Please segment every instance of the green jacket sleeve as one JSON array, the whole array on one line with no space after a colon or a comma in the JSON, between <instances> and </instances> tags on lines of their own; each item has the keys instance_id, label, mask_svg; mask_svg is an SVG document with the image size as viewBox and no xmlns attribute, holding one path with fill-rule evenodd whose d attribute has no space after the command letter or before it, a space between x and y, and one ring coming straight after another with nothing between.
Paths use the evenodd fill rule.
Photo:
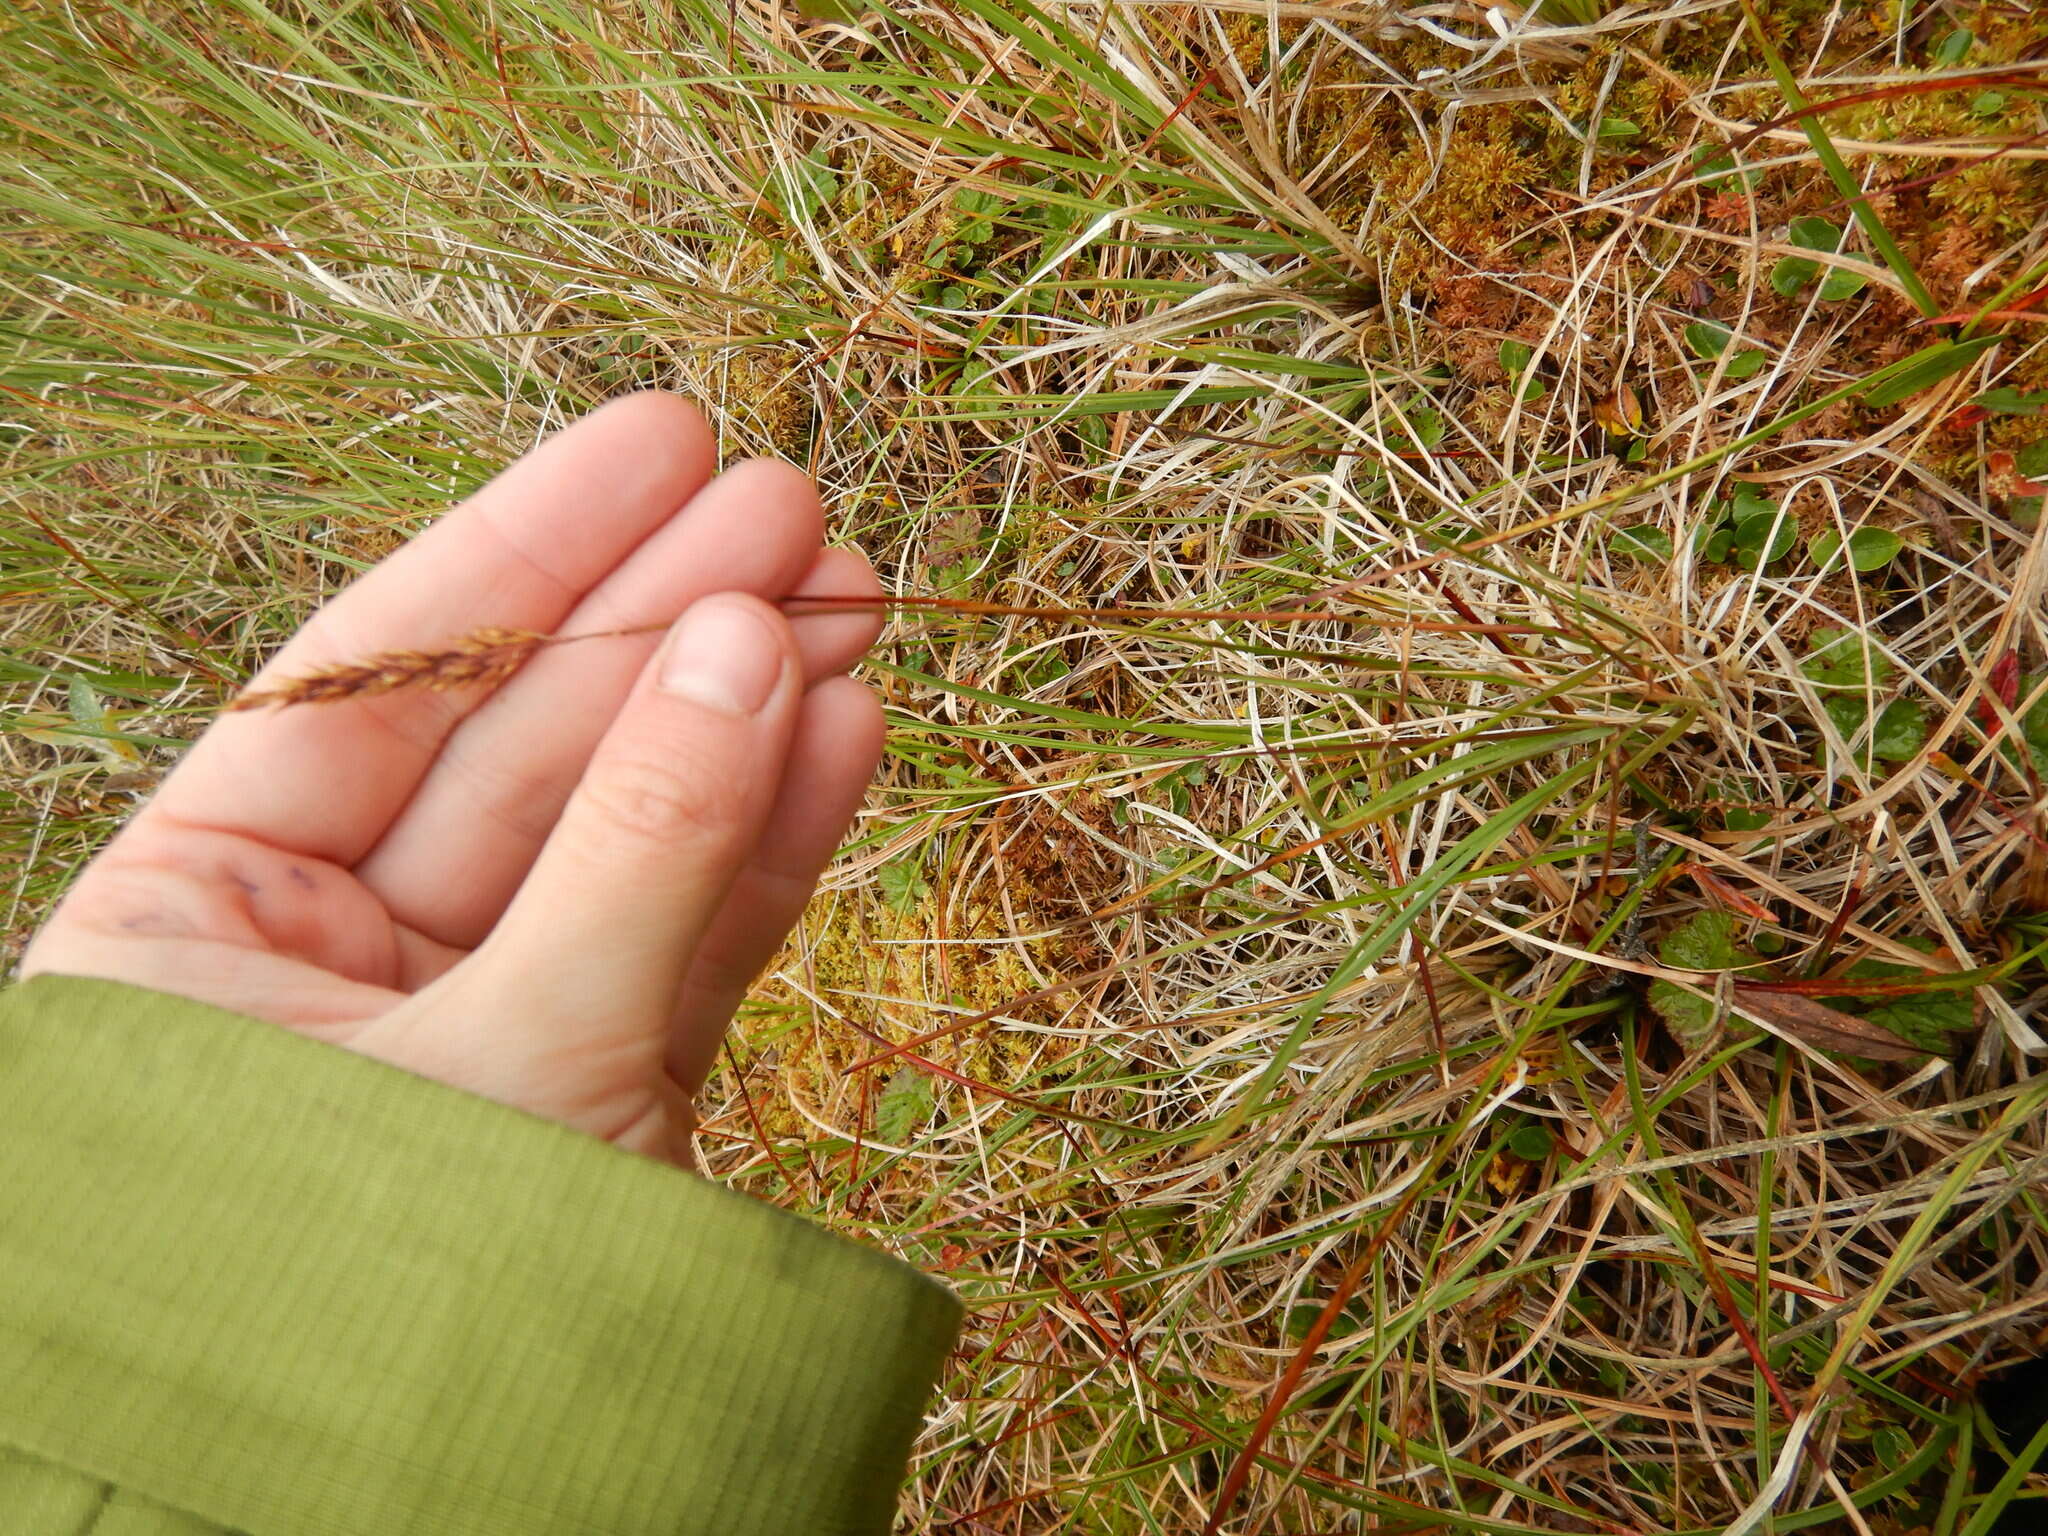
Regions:
<instances>
[{"instance_id":1,"label":"green jacket sleeve","mask_svg":"<svg viewBox=\"0 0 2048 1536\"><path fill-rule=\"evenodd\" d=\"M268 1025L186 1000L106 982L44 977L0 994L0 1536L657 1536L817 1536L888 1531L909 1446L959 1319L951 1294L909 1268L768 1206L551 1123Z\"/></svg>"}]
</instances>

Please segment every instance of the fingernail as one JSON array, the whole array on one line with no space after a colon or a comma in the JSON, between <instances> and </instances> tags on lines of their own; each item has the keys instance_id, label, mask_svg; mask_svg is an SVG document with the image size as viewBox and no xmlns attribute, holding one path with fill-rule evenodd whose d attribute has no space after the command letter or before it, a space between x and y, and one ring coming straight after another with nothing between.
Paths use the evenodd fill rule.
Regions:
<instances>
[{"instance_id":1,"label":"fingernail","mask_svg":"<svg viewBox=\"0 0 2048 1536\"><path fill-rule=\"evenodd\" d=\"M743 716L754 714L769 700L784 660L779 639L748 603L728 597L715 596L703 599L690 608L669 634L658 672L658 685L662 690L724 713Z\"/></svg>"}]
</instances>

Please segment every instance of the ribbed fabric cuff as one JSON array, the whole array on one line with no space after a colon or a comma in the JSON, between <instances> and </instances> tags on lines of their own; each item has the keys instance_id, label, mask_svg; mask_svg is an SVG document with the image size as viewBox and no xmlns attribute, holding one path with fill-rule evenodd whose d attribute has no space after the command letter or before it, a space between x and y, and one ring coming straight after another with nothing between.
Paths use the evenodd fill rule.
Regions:
<instances>
[{"instance_id":1,"label":"ribbed fabric cuff","mask_svg":"<svg viewBox=\"0 0 2048 1536\"><path fill-rule=\"evenodd\" d=\"M107 982L45 976L0 995L0 1441L252 1536L648 1536L885 1533L919 1413L958 1325L958 1302L916 1271L780 1211L554 1124L267 1025L187 1000Z\"/></svg>"}]
</instances>

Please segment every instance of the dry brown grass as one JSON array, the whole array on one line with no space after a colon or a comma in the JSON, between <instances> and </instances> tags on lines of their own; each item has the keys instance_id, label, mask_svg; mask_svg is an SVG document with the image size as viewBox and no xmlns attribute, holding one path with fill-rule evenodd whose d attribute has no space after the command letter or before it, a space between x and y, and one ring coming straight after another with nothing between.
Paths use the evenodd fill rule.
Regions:
<instances>
[{"instance_id":1,"label":"dry brown grass","mask_svg":"<svg viewBox=\"0 0 2048 1536\"><path fill-rule=\"evenodd\" d=\"M2040 762L2015 744L2046 719L2048 539L2025 479L2048 414L1972 408L1988 391L2048 389L2033 292L2048 280L2039 22L2026 7L1771 7L1764 26L1811 100L1860 99L1797 121L1734 4L1645 5L1565 28L1498 6L906 4L887 13L506 5L434 18L398 3L310 23L295 43L199 8L14 22L9 174L22 189L10 289L11 641L18 930L130 800L109 781L165 759L246 665L328 586L540 433L616 389L657 382L707 400L732 451L781 451L807 466L896 595L958 603L902 617L879 655L893 750L859 837L737 1031L704 1121L715 1174L913 1258L961 1287L974 1321L921 1448L907 1519L927 1532L1802 1531L1986 1536L1979 1383L2048 1343L2040 1018L2048 868ZM1856 1013L1966 997L1948 1052L1887 1066L1845 1058L1666 947L1701 912L1724 911L1781 996ZM1916 282L1944 314L1996 310L1971 366L1877 405L1867 381L1959 329L1927 322ZM1798 530L1783 559L1749 570L1694 543L1744 486ZM1912 278L1858 231L1835 256L1795 244L1792 220L1852 216L1808 136L1821 123ZM1901 541L1880 572L1823 570L1810 540L1871 528ZM1771 286L1787 256L1866 280L1841 300ZM1837 628L1878 657L1850 687L1814 653ZM1681 1038L1646 1003L1659 980L1705 1001ZM1891 703L1920 715L1889 757L1861 729ZM1859 961L1899 965L1891 994L1839 990ZM1747 177L1701 178L1695 152L1732 146ZM1625 554L1623 526L1667 537L1669 558ZM1702 319L1738 338L1714 358L1687 339Z\"/></svg>"}]
</instances>

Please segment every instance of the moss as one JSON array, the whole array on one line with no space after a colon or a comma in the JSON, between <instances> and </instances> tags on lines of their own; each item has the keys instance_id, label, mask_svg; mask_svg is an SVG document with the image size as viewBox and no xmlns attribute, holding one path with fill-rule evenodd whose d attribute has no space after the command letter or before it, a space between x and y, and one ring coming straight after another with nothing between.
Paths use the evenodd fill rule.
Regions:
<instances>
[{"instance_id":1,"label":"moss","mask_svg":"<svg viewBox=\"0 0 2048 1536\"><path fill-rule=\"evenodd\" d=\"M717 373L718 397L735 423L758 434L760 445L801 464L807 455L814 426L814 406L799 359L780 346L756 345L733 348L722 356Z\"/></svg>"},{"instance_id":2,"label":"moss","mask_svg":"<svg viewBox=\"0 0 2048 1536\"><path fill-rule=\"evenodd\" d=\"M1534 151L1521 108L1496 104L1459 113L1450 141L1439 150L1435 135L1379 134L1365 161L1381 203L1407 215L1384 224L1377 244L1395 288L1417 286L1464 271L1464 263L1493 264L1528 227L1538 212L1527 189L1547 182L1549 170Z\"/></svg>"},{"instance_id":3,"label":"moss","mask_svg":"<svg viewBox=\"0 0 2048 1536\"><path fill-rule=\"evenodd\" d=\"M1047 984L1088 972L1107 958L1085 932L1050 931L1119 893L1121 873L1046 806L1024 803L1024 810L992 816L986 834L1002 847L1001 861L977 889L999 886L1003 897L948 898L958 879L929 878L913 900L890 902L877 883L814 897L796 938L770 970L802 978L800 989L772 979L758 995L781 1011L811 1011L810 997L822 997L860 1022L866 1033L818 1012L801 1045L783 1041L781 1073L798 1077L798 1097L809 1103L830 1103L843 1097L848 1070L889 1044L900 1045L982 1012L1055 1026L1072 1006L1072 994L1033 999ZM919 1053L952 1072L1006 1091L1070 1049L1062 1035L990 1021L958 1030L919 1047ZM808 1135L815 1131L791 1103L755 1105L771 1132ZM1108 827L1107 804L1086 795L1067 802L1067 813ZM758 1031L783 1034L782 1025L771 1023ZM744 1041L751 1029L744 1019L736 1028Z\"/></svg>"}]
</instances>

